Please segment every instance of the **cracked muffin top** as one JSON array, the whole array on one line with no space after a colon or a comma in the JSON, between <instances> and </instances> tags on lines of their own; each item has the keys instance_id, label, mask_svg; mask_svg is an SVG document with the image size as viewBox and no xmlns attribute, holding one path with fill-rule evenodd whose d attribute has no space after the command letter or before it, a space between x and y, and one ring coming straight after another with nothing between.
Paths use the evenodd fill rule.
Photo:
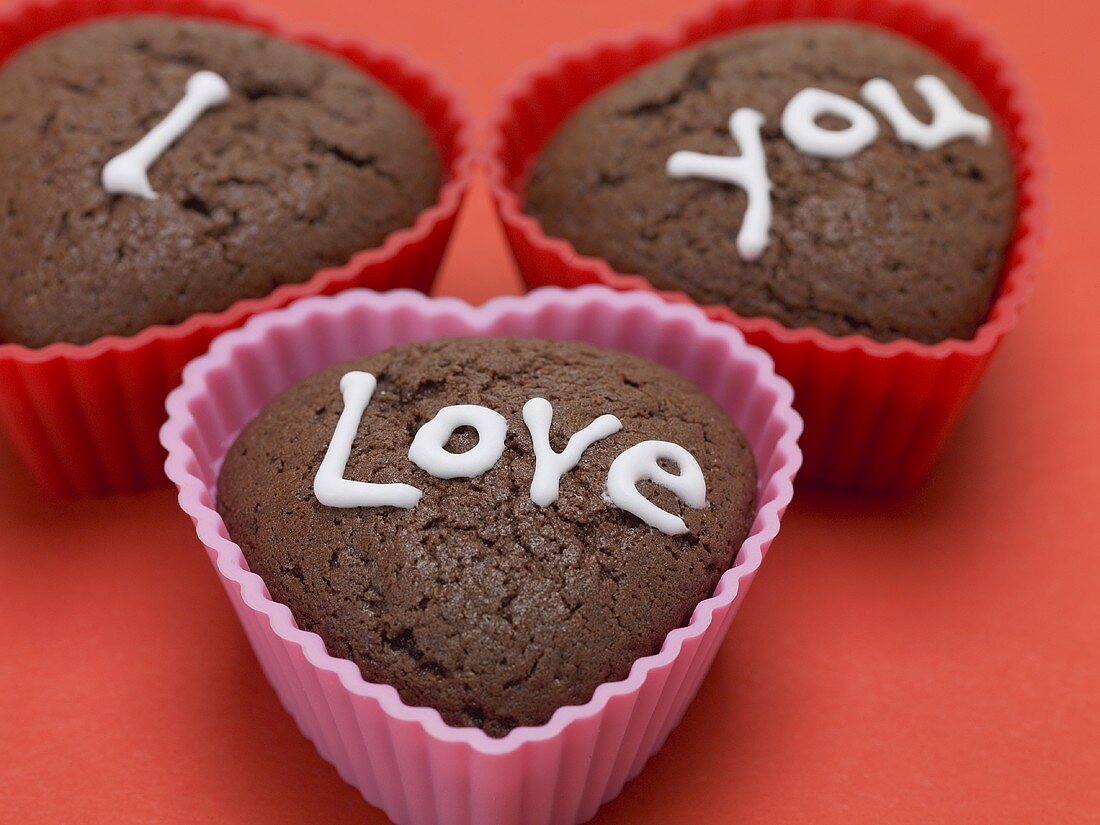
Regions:
<instances>
[{"instance_id":1,"label":"cracked muffin top","mask_svg":"<svg viewBox=\"0 0 1100 825\"><path fill-rule=\"evenodd\" d=\"M525 210L540 221L545 233L569 240L580 253L603 258L618 272L643 275L658 288L684 292L701 303L726 305L742 316L768 316L791 328L811 326L833 335L857 333L882 341L905 338L927 343L972 336L989 309L1015 223L1015 175L1006 139L984 100L959 73L925 48L883 30L852 24L800 23L761 26L678 52L610 86L571 115L542 150L525 189ZM745 212L755 199L758 211L750 218ZM729 159L747 157L739 169ZM932 101L942 109L934 122Z\"/></svg>"},{"instance_id":2,"label":"cracked muffin top","mask_svg":"<svg viewBox=\"0 0 1100 825\"><path fill-rule=\"evenodd\" d=\"M525 339L472 339L468 337L401 346L317 373L272 401L236 438L220 472L216 503L228 531L275 600L289 606L300 628L319 633L331 655L353 660L368 681L392 685L409 705L434 707L451 725L479 727L492 736L547 721L558 707L588 702L598 684L625 678L635 660L659 651L668 632L687 623L697 603L708 596L732 563L755 518L757 483L755 462L743 435L712 400L682 377L645 359L584 344ZM668 532L625 506L611 468L626 469L633 447L655 440L677 445L693 457L705 487L705 498L691 502L635 473L630 484L647 502L683 520L683 532ZM366 374L378 381L364 406L350 412L344 464L332 469L337 484L353 484L410 485L421 493L397 506L322 505L314 485L352 401L347 377ZM573 467L561 471L555 497L534 494L535 442L562 454L571 438L601 417L614 415L622 426L592 439ZM439 477L425 454L433 450L470 456L489 449L488 461L456 477ZM482 405L481 416L455 420L424 450L430 422L454 405ZM533 403L547 403L549 431L530 423ZM685 461L657 460L671 474L691 475ZM465 421L491 421L499 415L499 430L452 425Z\"/></svg>"},{"instance_id":3,"label":"cracked muffin top","mask_svg":"<svg viewBox=\"0 0 1100 825\"><path fill-rule=\"evenodd\" d=\"M84 344L106 334L131 335L151 325L177 323L198 312L223 310L239 299L263 296L282 283L307 281L318 269L344 263L358 250L379 246L390 232L412 225L418 213L435 202L442 166L430 134L412 111L375 80L336 57L245 28L159 16L140 16L81 25L34 42L0 67L0 207L4 230L0 250L0 339L38 347L58 340ZM190 77L203 70L219 74L228 83L229 99L202 112L147 168L155 199L106 192L100 177L108 161L143 140L183 100Z\"/></svg>"}]
</instances>

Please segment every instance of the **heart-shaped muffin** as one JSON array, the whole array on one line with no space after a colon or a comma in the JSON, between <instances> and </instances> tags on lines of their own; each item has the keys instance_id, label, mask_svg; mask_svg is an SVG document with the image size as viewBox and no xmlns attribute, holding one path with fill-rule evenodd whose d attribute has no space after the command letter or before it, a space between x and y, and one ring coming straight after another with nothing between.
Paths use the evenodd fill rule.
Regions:
<instances>
[{"instance_id":1,"label":"heart-shaped muffin","mask_svg":"<svg viewBox=\"0 0 1100 825\"><path fill-rule=\"evenodd\" d=\"M320 634L332 655L353 660L368 681L393 685L406 703L436 708L448 723L502 736L514 727L541 725L561 706L585 703L599 684L624 678L635 660L658 651L669 631L684 624L732 563L754 520L757 488L756 466L745 437L716 404L686 379L646 359L581 343L509 338L463 338L404 345L321 371L277 397L244 429L228 453L220 474L217 504L229 533L276 600L289 606L301 628Z\"/></svg>"},{"instance_id":2,"label":"heart-shaped muffin","mask_svg":"<svg viewBox=\"0 0 1100 825\"><path fill-rule=\"evenodd\" d=\"M553 134L533 164L524 207L549 235L569 241L579 253L604 259L615 272L641 274L658 289L682 292L701 303L726 306L743 318L768 317L791 329L814 327L836 337L858 334L881 342L908 339L928 344L972 337L987 315L1000 277L1018 213L1012 154L1006 133L972 83L940 56L902 35L854 22L801 21L747 28L677 51L593 95Z\"/></svg>"},{"instance_id":3,"label":"heart-shaped muffin","mask_svg":"<svg viewBox=\"0 0 1100 825\"><path fill-rule=\"evenodd\" d=\"M0 198L6 216L0 243L0 339L38 348L60 340L84 345L106 335L132 336L151 326L181 323L198 313L223 311L240 299L265 297L280 285L304 283L320 269L344 265L358 251L379 248L392 233L409 227L436 200L443 176L442 159L422 118L383 84L342 57L248 27L162 15L141 15L86 22L32 43L0 67Z\"/></svg>"}]
</instances>

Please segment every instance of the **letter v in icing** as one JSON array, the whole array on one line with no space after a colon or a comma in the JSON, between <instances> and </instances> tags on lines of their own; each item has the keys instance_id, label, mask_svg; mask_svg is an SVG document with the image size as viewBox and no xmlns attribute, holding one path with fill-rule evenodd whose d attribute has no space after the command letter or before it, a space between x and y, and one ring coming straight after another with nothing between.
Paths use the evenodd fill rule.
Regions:
<instances>
[{"instance_id":1,"label":"letter v in icing","mask_svg":"<svg viewBox=\"0 0 1100 825\"><path fill-rule=\"evenodd\" d=\"M544 507L558 500L560 478L577 466L585 450L597 441L622 430L622 423L616 416L608 414L601 415L585 427L572 435L561 453L555 452L548 441L553 417L553 408L549 400L539 397L528 400L523 409L523 418L531 436L536 462L530 489L530 497L537 506Z\"/></svg>"}]
</instances>

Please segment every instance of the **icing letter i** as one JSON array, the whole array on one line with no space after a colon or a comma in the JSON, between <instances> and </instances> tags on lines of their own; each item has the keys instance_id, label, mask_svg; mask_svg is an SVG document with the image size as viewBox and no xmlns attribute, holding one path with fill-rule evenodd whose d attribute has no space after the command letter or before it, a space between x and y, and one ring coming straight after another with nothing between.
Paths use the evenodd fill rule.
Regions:
<instances>
[{"instance_id":1,"label":"icing letter i","mask_svg":"<svg viewBox=\"0 0 1100 825\"><path fill-rule=\"evenodd\" d=\"M110 194L127 194L153 201L158 197L148 179L148 170L155 161L192 126L206 110L226 104L230 91L227 82L219 75L210 71L200 71L191 76L187 82L185 95L163 120L151 129L138 143L110 160L102 169L101 180L103 188Z\"/></svg>"}]
</instances>

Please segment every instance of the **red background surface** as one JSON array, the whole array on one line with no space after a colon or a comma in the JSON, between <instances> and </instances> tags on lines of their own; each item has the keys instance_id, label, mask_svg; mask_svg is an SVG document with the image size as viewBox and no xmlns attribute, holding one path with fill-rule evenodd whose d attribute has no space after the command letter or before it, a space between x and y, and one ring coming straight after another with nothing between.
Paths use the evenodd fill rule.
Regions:
<instances>
[{"instance_id":1,"label":"red background surface","mask_svg":"<svg viewBox=\"0 0 1100 825\"><path fill-rule=\"evenodd\" d=\"M1005 40L1037 87L1054 163L1052 234L1036 297L1000 352L933 477L914 498L886 503L832 498L800 489L766 565L686 720L640 776L597 816L597 823L910 822L1100 822L1100 387L1100 275L1094 262L1100 171L1097 52L1100 6L1091 2L964 1L964 5ZM0 449L0 823L383 823L387 819L340 779L301 736L266 684L189 524L168 489L102 501L56 503L40 497L6 446ZM486 0L353 3L348 0L267 0L292 22L361 35L411 51L446 72L479 116L521 65L557 45L639 25L668 23L686 8L674 0ZM436 292L479 301L519 286L481 182L477 183L460 223Z\"/></svg>"}]
</instances>

